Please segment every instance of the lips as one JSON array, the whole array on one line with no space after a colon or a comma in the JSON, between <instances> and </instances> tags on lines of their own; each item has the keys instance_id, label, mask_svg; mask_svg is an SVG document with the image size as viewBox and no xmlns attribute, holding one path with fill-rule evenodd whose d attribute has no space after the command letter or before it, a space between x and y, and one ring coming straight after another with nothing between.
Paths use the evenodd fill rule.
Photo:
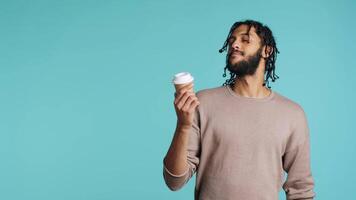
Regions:
<instances>
[{"instance_id":1,"label":"lips","mask_svg":"<svg viewBox=\"0 0 356 200\"><path fill-rule=\"evenodd\" d=\"M242 53L238 51L235 51L231 54L234 55L238 55L242 56Z\"/></svg>"}]
</instances>

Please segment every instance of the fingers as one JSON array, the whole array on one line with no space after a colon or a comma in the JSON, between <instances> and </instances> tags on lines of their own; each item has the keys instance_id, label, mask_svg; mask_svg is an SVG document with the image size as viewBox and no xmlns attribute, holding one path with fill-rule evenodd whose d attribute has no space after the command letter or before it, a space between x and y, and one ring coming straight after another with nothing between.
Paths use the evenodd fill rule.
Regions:
<instances>
[{"instance_id":1,"label":"fingers","mask_svg":"<svg viewBox=\"0 0 356 200\"><path fill-rule=\"evenodd\" d=\"M189 112L193 112L195 109L200 103L197 99L195 102L194 100L190 106L189 111Z\"/></svg>"},{"instance_id":2,"label":"fingers","mask_svg":"<svg viewBox=\"0 0 356 200\"><path fill-rule=\"evenodd\" d=\"M197 97L193 96L189 96L184 105L182 108L182 111L186 112L189 111L192 103L193 102L198 100Z\"/></svg>"},{"instance_id":3,"label":"fingers","mask_svg":"<svg viewBox=\"0 0 356 200\"><path fill-rule=\"evenodd\" d=\"M174 103L179 110L187 111L190 110L191 105L196 107L197 106L194 102L198 101L198 99L193 91L194 84L192 83L184 86L177 91L176 91L174 95L175 97Z\"/></svg>"},{"instance_id":4,"label":"fingers","mask_svg":"<svg viewBox=\"0 0 356 200\"><path fill-rule=\"evenodd\" d=\"M193 86L190 87L186 88L185 88L181 90L178 91L178 94L176 91L175 96L175 100L174 102L175 104L181 100L185 94L185 93L190 92L191 92L191 90Z\"/></svg>"},{"instance_id":5,"label":"fingers","mask_svg":"<svg viewBox=\"0 0 356 200\"><path fill-rule=\"evenodd\" d=\"M190 96L195 96L195 94L189 91L188 93L188 91L184 93L183 96L182 96L176 101L175 102L175 103L180 110L186 103L186 102Z\"/></svg>"}]
</instances>

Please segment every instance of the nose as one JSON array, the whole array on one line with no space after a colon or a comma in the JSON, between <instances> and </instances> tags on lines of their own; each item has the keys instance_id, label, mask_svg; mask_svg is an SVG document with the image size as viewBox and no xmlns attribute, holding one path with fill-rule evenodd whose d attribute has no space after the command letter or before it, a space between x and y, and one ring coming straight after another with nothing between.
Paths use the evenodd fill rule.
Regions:
<instances>
[{"instance_id":1,"label":"nose","mask_svg":"<svg viewBox=\"0 0 356 200\"><path fill-rule=\"evenodd\" d=\"M240 48L240 44L238 40L236 39L232 42L231 47L233 50L239 50Z\"/></svg>"},{"instance_id":2,"label":"nose","mask_svg":"<svg viewBox=\"0 0 356 200\"><path fill-rule=\"evenodd\" d=\"M231 43L230 47L229 45L228 48L228 53L230 54L237 51L241 52L241 49L239 43L235 41L236 42Z\"/></svg>"}]
</instances>

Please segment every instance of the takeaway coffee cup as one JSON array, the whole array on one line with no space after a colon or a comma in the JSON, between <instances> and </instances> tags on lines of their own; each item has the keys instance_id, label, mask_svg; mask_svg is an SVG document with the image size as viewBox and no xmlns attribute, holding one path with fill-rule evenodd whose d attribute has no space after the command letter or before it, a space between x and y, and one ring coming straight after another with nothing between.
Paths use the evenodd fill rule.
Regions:
<instances>
[{"instance_id":1,"label":"takeaway coffee cup","mask_svg":"<svg viewBox=\"0 0 356 200\"><path fill-rule=\"evenodd\" d=\"M172 81L173 82L177 93L178 93L181 88L188 84L193 84L194 79L192 75L188 72L182 72L175 74ZM191 92L193 92L193 88L192 87Z\"/></svg>"}]
</instances>

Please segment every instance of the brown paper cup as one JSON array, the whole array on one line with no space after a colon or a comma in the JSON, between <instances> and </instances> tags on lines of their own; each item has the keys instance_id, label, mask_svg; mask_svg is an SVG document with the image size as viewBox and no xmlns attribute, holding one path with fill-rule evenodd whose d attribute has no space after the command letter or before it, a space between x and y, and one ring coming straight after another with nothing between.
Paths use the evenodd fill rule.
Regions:
<instances>
[{"instance_id":1,"label":"brown paper cup","mask_svg":"<svg viewBox=\"0 0 356 200\"><path fill-rule=\"evenodd\" d=\"M180 93L179 92L182 88L183 87L190 84L193 84L194 79L192 75L188 72L181 72L176 74L175 74L172 81L174 84L176 91L176 93ZM194 90L192 87L191 92L194 92Z\"/></svg>"}]
</instances>

